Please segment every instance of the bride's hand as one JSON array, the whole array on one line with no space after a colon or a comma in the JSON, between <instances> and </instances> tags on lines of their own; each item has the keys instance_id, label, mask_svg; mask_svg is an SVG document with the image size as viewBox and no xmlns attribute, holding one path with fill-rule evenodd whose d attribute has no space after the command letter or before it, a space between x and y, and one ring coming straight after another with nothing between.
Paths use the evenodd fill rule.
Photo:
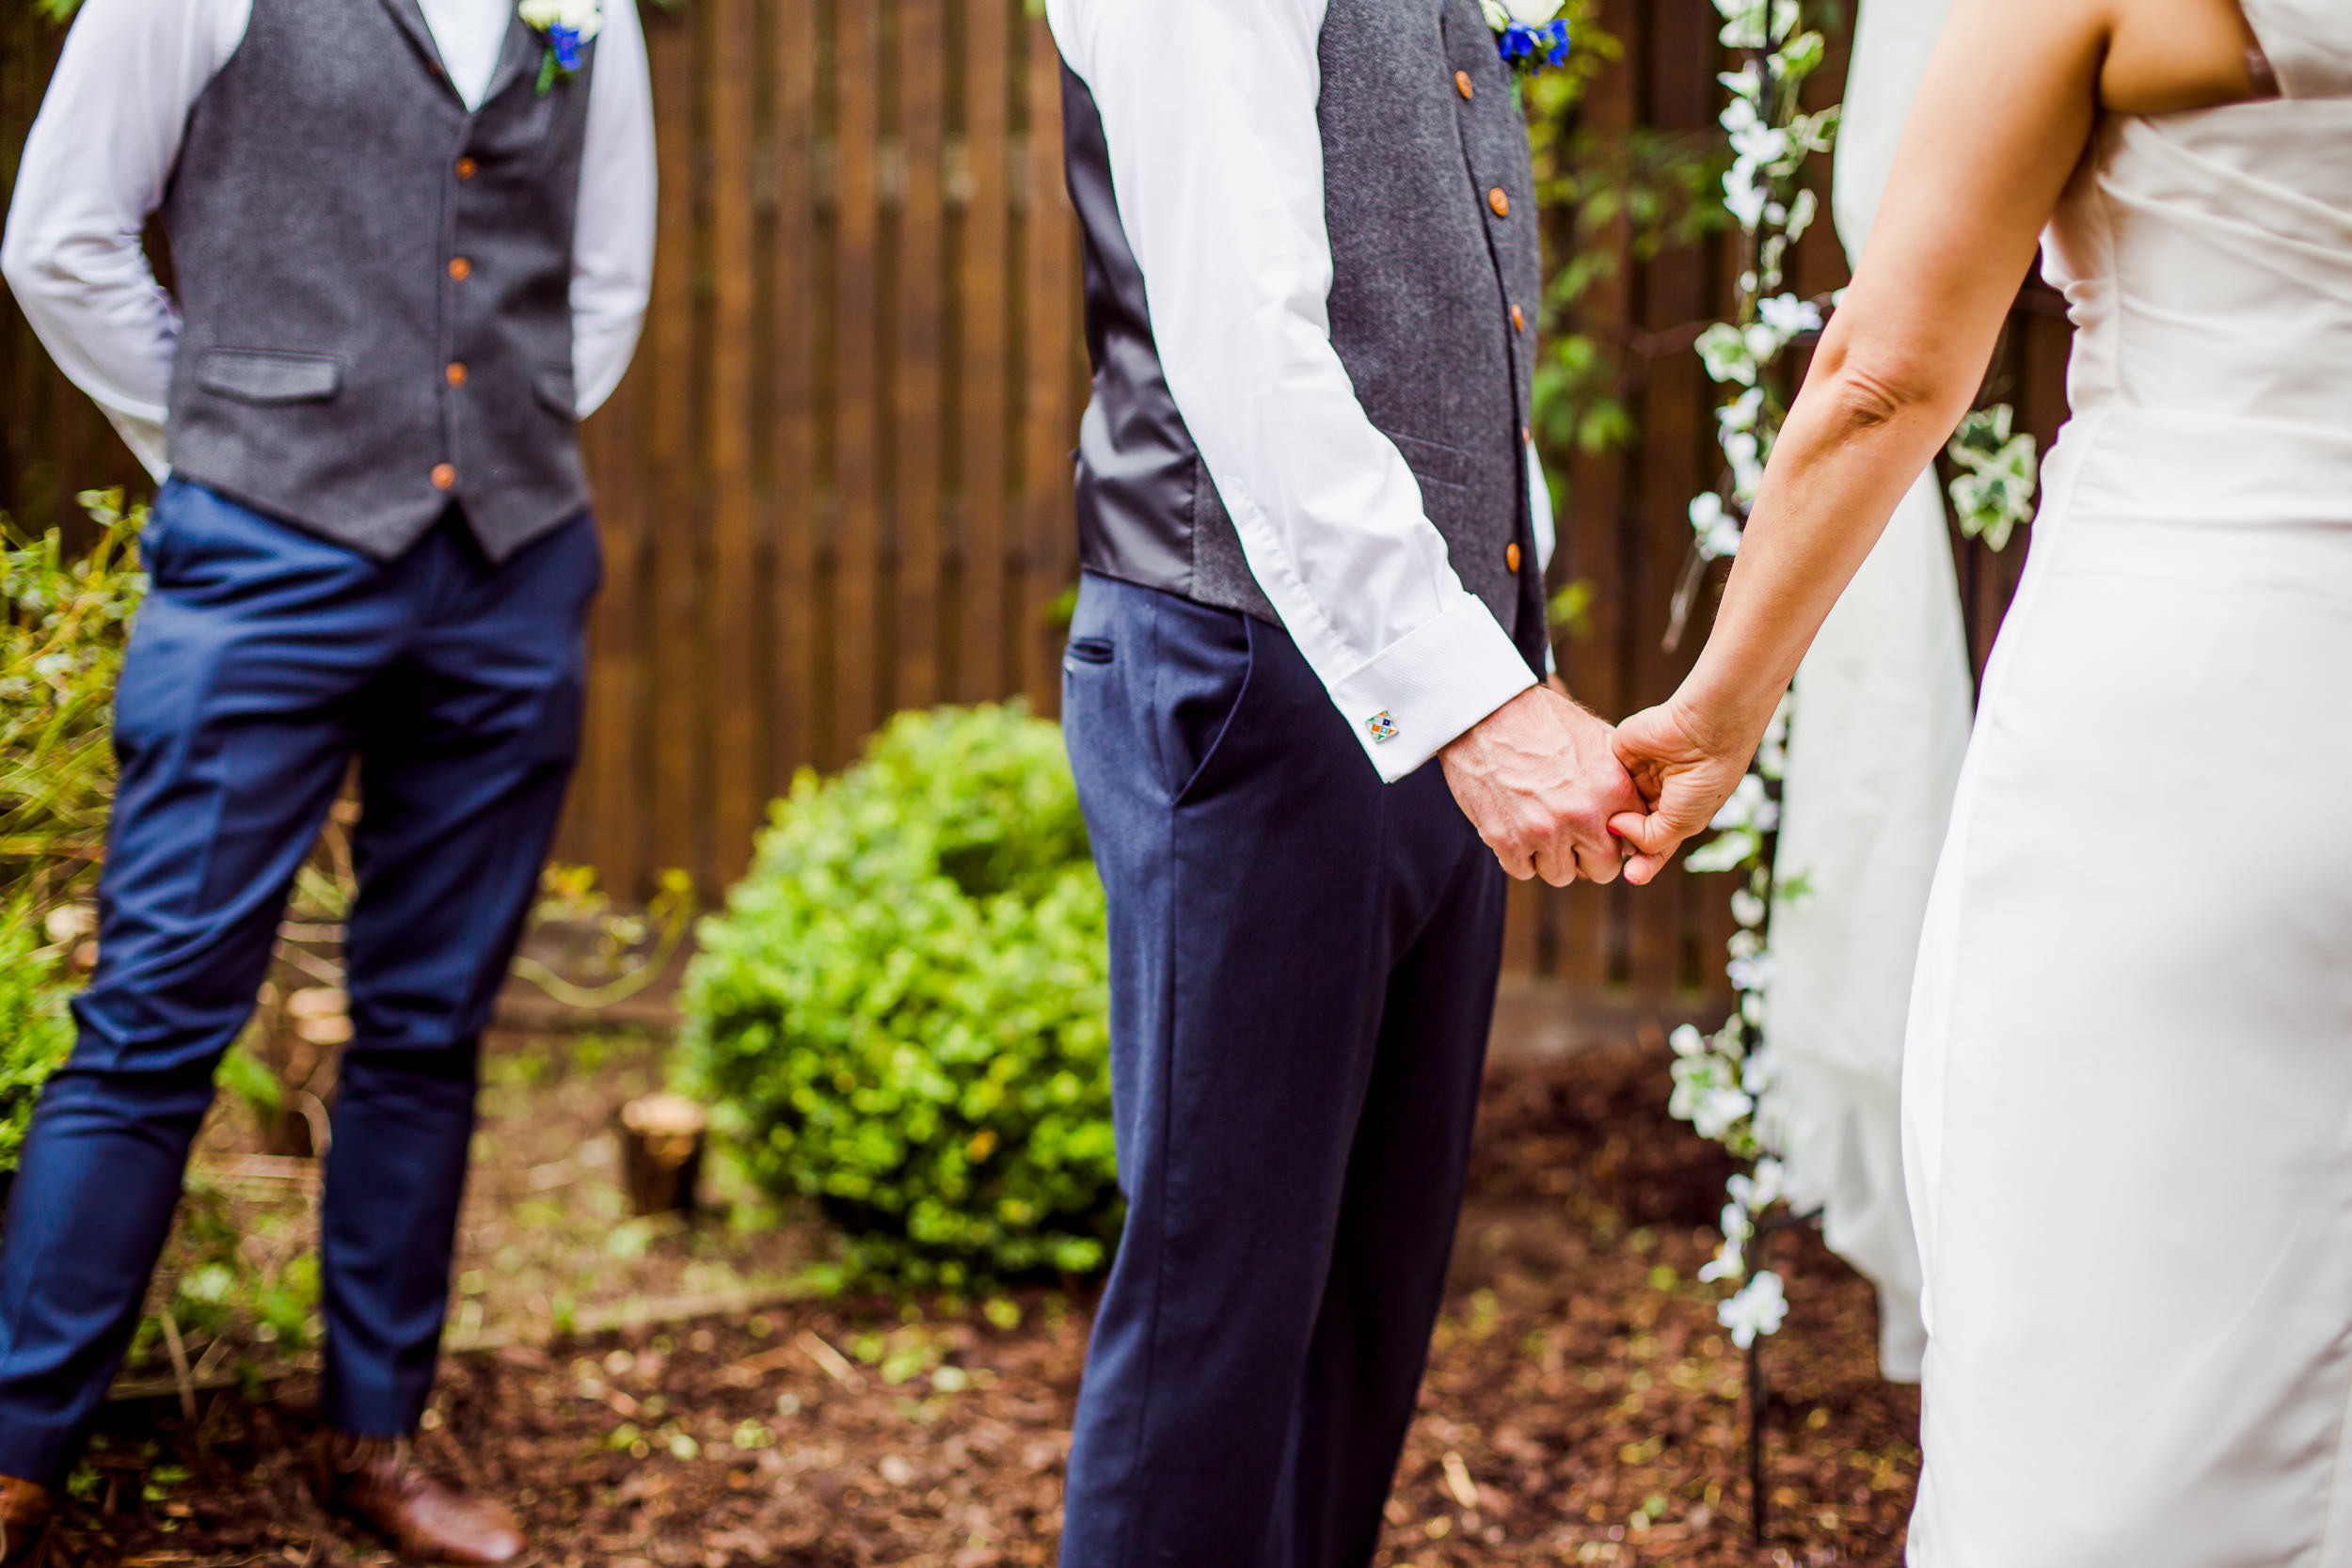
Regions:
<instances>
[{"instance_id":1,"label":"bride's hand","mask_svg":"<svg viewBox=\"0 0 2352 1568\"><path fill-rule=\"evenodd\" d=\"M1609 828L1633 850L1624 863L1624 876L1635 886L1656 878L1684 840L1706 828L1740 782L1756 743L1715 735L1671 703L1629 717L1617 729L1613 741L1617 757L1648 803L1647 815L1620 814L1611 818Z\"/></svg>"}]
</instances>

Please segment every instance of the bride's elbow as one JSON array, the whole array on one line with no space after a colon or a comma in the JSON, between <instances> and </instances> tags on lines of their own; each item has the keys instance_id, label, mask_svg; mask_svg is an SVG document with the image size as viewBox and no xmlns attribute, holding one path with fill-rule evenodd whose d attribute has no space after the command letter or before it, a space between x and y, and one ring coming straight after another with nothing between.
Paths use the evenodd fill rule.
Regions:
<instances>
[{"instance_id":1,"label":"bride's elbow","mask_svg":"<svg viewBox=\"0 0 2352 1568\"><path fill-rule=\"evenodd\" d=\"M1936 378L1914 367L1892 361L1871 361L1859 356L1850 356L1833 369L1819 388L1821 411L1839 436L1861 436L1883 431L1929 414L1948 399Z\"/></svg>"}]
</instances>

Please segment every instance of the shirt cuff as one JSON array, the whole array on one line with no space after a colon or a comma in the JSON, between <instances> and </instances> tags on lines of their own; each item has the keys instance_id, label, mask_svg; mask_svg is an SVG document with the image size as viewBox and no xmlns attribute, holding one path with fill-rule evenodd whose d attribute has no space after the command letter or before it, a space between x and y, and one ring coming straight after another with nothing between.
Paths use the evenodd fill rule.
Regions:
<instances>
[{"instance_id":1,"label":"shirt cuff","mask_svg":"<svg viewBox=\"0 0 2352 1568\"><path fill-rule=\"evenodd\" d=\"M1383 780L1393 784L1414 772L1445 746L1537 681L1526 661L1483 602L1466 594L1456 605L1411 632L1331 689L1332 697Z\"/></svg>"}]
</instances>

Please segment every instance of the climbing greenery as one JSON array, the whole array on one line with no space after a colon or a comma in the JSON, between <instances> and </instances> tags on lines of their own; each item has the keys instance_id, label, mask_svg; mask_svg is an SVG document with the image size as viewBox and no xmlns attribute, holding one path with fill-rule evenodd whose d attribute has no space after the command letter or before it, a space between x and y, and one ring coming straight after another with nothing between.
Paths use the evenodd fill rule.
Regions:
<instances>
[{"instance_id":1,"label":"climbing greenery","mask_svg":"<svg viewBox=\"0 0 2352 1568\"><path fill-rule=\"evenodd\" d=\"M854 767L828 780L804 772L774 809L749 874L705 927L686 988L683 1053L691 1088L714 1103L719 1130L735 1137L755 1178L772 1191L816 1198L845 1234L850 1275L861 1283L957 1290L1035 1275L1092 1274L1104 1264L1120 1218L1110 1117L1105 910L1058 730L1012 705L901 714Z\"/></svg>"}]
</instances>

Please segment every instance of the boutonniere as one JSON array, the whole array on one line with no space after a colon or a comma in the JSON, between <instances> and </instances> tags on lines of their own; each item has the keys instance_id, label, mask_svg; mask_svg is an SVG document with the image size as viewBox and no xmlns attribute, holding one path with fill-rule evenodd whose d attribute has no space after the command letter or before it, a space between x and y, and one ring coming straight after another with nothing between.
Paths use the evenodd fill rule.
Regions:
<instances>
[{"instance_id":1,"label":"boutonniere","mask_svg":"<svg viewBox=\"0 0 2352 1568\"><path fill-rule=\"evenodd\" d=\"M518 11L524 24L544 36L548 45L535 87L539 96L547 96L558 80L569 81L583 66L585 46L598 35L602 22L600 0L523 0Z\"/></svg>"},{"instance_id":2,"label":"boutonniere","mask_svg":"<svg viewBox=\"0 0 2352 1568\"><path fill-rule=\"evenodd\" d=\"M1481 0L1483 13L1496 33L1499 52L1506 64L1527 74L1564 65L1568 57L1571 40L1567 23L1560 15L1565 0Z\"/></svg>"}]
</instances>

